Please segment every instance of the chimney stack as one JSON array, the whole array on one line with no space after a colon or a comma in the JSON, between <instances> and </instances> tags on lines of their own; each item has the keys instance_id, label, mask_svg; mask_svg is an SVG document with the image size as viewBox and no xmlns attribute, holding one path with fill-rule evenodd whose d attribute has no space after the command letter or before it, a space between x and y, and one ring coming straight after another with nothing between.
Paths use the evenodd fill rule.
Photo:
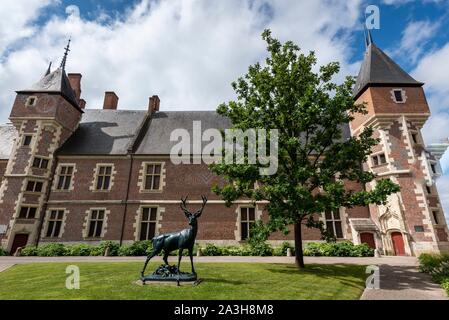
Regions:
<instances>
[{"instance_id":1,"label":"chimney stack","mask_svg":"<svg viewBox=\"0 0 449 320\"><path fill-rule=\"evenodd\" d=\"M103 108L105 110L117 110L118 103L119 97L113 91L112 91L105 92L105 94Z\"/></svg>"},{"instance_id":2,"label":"chimney stack","mask_svg":"<svg viewBox=\"0 0 449 320\"><path fill-rule=\"evenodd\" d=\"M79 102L79 106L81 109L85 109L86 103L87 102L83 99L80 99Z\"/></svg>"},{"instance_id":3,"label":"chimney stack","mask_svg":"<svg viewBox=\"0 0 449 320\"><path fill-rule=\"evenodd\" d=\"M80 101L81 93L81 81L82 75L79 73L69 73L68 76L71 88L74 90L76 97L77 101Z\"/></svg>"},{"instance_id":4,"label":"chimney stack","mask_svg":"<svg viewBox=\"0 0 449 320\"><path fill-rule=\"evenodd\" d=\"M149 105L148 110L150 114L152 114L157 111L159 111L160 101L159 97L157 95L153 95L153 96L149 98Z\"/></svg>"}]
</instances>

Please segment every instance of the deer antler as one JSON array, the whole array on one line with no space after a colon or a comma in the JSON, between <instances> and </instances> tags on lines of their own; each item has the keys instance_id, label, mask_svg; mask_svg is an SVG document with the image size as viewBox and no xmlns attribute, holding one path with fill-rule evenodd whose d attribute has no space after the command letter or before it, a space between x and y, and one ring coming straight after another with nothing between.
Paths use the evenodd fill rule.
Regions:
<instances>
[{"instance_id":1,"label":"deer antler","mask_svg":"<svg viewBox=\"0 0 449 320\"><path fill-rule=\"evenodd\" d=\"M184 198L181 197L181 202L180 207L183 211L186 216L189 216L187 215L191 214L188 210L186 206L187 205L186 203L188 196L187 196Z\"/></svg>"},{"instance_id":2,"label":"deer antler","mask_svg":"<svg viewBox=\"0 0 449 320\"><path fill-rule=\"evenodd\" d=\"M195 215L197 218L201 216L203 210L208 200L206 196L202 195L201 197L203 202L202 205L201 209L198 210L195 214Z\"/></svg>"}]
</instances>

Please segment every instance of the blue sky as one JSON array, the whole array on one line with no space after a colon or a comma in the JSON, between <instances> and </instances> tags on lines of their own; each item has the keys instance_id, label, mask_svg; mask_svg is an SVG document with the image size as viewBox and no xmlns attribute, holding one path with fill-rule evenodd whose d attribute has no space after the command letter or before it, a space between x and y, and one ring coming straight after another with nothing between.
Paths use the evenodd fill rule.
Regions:
<instances>
[{"instance_id":1,"label":"blue sky","mask_svg":"<svg viewBox=\"0 0 449 320\"><path fill-rule=\"evenodd\" d=\"M372 4L380 7L380 30L373 30L373 41L418 80L426 83L425 88L433 114L422 131L427 144L449 138L449 22L449 0L382 0L376 1L354 0L279 0L275 1L261 0L172 0L168 1L136 0L131 1L119 0L2 0L0 7L0 123L6 122L15 95L14 91L27 87L39 79L50 61L59 64L68 36L72 37L72 46L67 68L69 72L83 73L82 87L88 108L101 108L104 91L115 90L120 98L119 109L144 109L150 96L157 93L161 98L161 108L167 110L211 110L224 101L234 98L230 83L247 70L248 65L265 58L265 47L259 36L265 27L272 29L273 35L283 40L292 40L306 51L315 50L320 64L337 60L342 64L340 79L347 75L356 75L364 52L363 29L365 7ZM443 200L449 212L449 151L441 160L445 175L439 182Z\"/></svg>"}]
</instances>

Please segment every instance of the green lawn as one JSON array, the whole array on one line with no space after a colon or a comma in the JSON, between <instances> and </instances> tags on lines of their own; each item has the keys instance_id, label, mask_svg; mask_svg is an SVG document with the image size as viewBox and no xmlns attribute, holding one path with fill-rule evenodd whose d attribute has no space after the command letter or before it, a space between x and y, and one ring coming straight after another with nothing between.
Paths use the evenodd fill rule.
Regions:
<instances>
[{"instance_id":1,"label":"green lawn","mask_svg":"<svg viewBox=\"0 0 449 320\"><path fill-rule=\"evenodd\" d=\"M306 270L300 271L293 265L248 263L198 263L196 267L198 275L203 281L199 286L139 286L135 284L143 263L71 263L79 266L81 275L80 290L69 290L65 288L66 276L65 269L70 263L38 263L19 265L15 266L4 272L0 273L0 300L11 299L162 299L315 299L358 299L364 290L366 274L364 266L350 265L307 265ZM149 265L148 271L153 270L158 266L154 263ZM181 270L190 271L187 263L182 265Z\"/></svg>"}]
</instances>

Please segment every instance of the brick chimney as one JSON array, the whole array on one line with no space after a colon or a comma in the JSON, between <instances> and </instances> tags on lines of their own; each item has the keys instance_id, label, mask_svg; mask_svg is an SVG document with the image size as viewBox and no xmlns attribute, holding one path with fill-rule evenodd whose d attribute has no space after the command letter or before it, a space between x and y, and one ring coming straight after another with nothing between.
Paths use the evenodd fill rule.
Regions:
<instances>
[{"instance_id":1,"label":"brick chimney","mask_svg":"<svg viewBox=\"0 0 449 320\"><path fill-rule=\"evenodd\" d=\"M159 111L160 101L159 97L157 95L153 95L153 96L149 98L149 102L148 111L151 115L152 114L157 111Z\"/></svg>"},{"instance_id":2,"label":"brick chimney","mask_svg":"<svg viewBox=\"0 0 449 320\"><path fill-rule=\"evenodd\" d=\"M85 109L86 103L87 102L83 99L80 99L79 102L79 106L81 109Z\"/></svg>"},{"instance_id":3,"label":"brick chimney","mask_svg":"<svg viewBox=\"0 0 449 320\"><path fill-rule=\"evenodd\" d=\"M81 81L82 75L79 73L69 73L68 76L69 81L72 89L74 90L76 97L77 101L79 101L81 96Z\"/></svg>"},{"instance_id":4,"label":"brick chimney","mask_svg":"<svg viewBox=\"0 0 449 320\"><path fill-rule=\"evenodd\" d=\"M117 109L119 97L112 91L106 91L105 94L104 100L103 109L108 110L115 110Z\"/></svg>"}]
</instances>

